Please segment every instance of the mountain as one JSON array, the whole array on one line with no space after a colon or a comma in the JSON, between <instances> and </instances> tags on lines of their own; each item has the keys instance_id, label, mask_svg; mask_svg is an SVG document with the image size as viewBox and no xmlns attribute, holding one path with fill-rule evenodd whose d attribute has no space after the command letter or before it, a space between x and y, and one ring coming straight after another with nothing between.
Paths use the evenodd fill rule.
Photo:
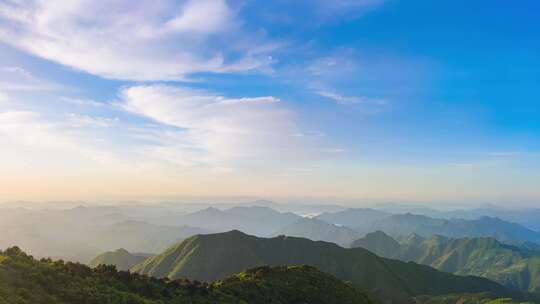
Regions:
<instances>
[{"instance_id":1,"label":"mountain","mask_svg":"<svg viewBox=\"0 0 540 304\"><path fill-rule=\"evenodd\" d=\"M332 213L326 212L316 217L316 218L324 221L330 223L338 225L352 227L350 228L363 230L367 227L369 227L378 221L393 215L390 213L368 208L350 208L348 209Z\"/></svg>"},{"instance_id":2,"label":"mountain","mask_svg":"<svg viewBox=\"0 0 540 304\"><path fill-rule=\"evenodd\" d=\"M160 252L172 244L184 238L197 234L212 232L204 229L178 225L174 226L155 225L141 220L134 220L126 214L137 216L146 213L150 219L165 212L161 210L154 212L150 212L151 207L142 207L137 205L128 207L124 206L101 206L89 207L81 206L64 210L60 209L42 210L12 209L0 209L0 248L5 248L16 245L37 257L49 257L87 263L101 252L124 248L131 252Z\"/></svg>"},{"instance_id":3,"label":"mountain","mask_svg":"<svg viewBox=\"0 0 540 304\"><path fill-rule=\"evenodd\" d=\"M461 210L448 211L439 213L438 216L446 218L453 218L476 219L485 216L496 217L506 221L517 223L535 231L540 231L540 221L538 220L540 217L540 208L533 208L517 209L503 208L492 206L491 207Z\"/></svg>"},{"instance_id":4,"label":"mountain","mask_svg":"<svg viewBox=\"0 0 540 304\"><path fill-rule=\"evenodd\" d=\"M512 208L506 208L491 204L486 204L477 208L450 210L439 210L420 206L397 204L388 204L376 205L376 209L394 214L399 214L410 213L437 218L449 219L458 218L471 220L478 219L485 216L499 218L505 221L516 223L535 231L540 231L540 221L537 220L540 218L540 208L521 208L512 206Z\"/></svg>"},{"instance_id":5,"label":"mountain","mask_svg":"<svg viewBox=\"0 0 540 304\"><path fill-rule=\"evenodd\" d=\"M485 217L473 220L455 219L447 220L412 214L400 214L381 219L362 232L367 233L379 230L384 232L393 236L404 235L415 233L426 238L433 235L442 235L455 238L464 237L492 237L504 242L526 241L531 242L540 243L540 233L528 229L518 224L507 222L497 218Z\"/></svg>"},{"instance_id":6,"label":"mountain","mask_svg":"<svg viewBox=\"0 0 540 304\"><path fill-rule=\"evenodd\" d=\"M131 252L141 252L158 253L178 241L197 234L202 234L211 233L211 231L201 228L186 226L167 226L155 225L140 221L128 220L98 229L94 234L88 237L88 242L97 248L104 250L113 250L117 248L124 248Z\"/></svg>"},{"instance_id":7,"label":"mountain","mask_svg":"<svg viewBox=\"0 0 540 304\"><path fill-rule=\"evenodd\" d=\"M90 262L89 266L94 268L100 265L111 265L115 266L119 270L126 271L137 264L154 255L151 254L139 253L132 254L126 250L122 248L117 250L103 253L99 255Z\"/></svg>"},{"instance_id":8,"label":"mountain","mask_svg":"<svg viewBox=\"0 0 540 304\"><path fill-rule=\"evenodd\" d=\"M293 223L274 233L273 236L283 235L290 236L307 238L311 240L332 242L344 247L349 247L351 242L360 237L359 233L347 227L343 227L328 223L324 221L316 219L303 218Z\"/></svg>"},{"instance_id":9,"label":"mountain","mask_svg":"<svg viewBox=\"0 0 540 304\"><path fill-rule=\"evenodd\" d=\"M392 257L387 255L400 250L400 244L395 240L391 237L381 231L377 231L368 234L362 238L359 239L351 243L351 248L357 248L359 247L367 249L372 252L379 256L386 257Z\"/></svg>"},{"instance_id":10,"label":"mountain","mask_svg":"<svg viewBox=\"0 0 540 304\"><path fill-rule=\"evenodd\" d=\"M369 234L363 238L353 242L352 246L365 248L383 257L398 259L404 261L411 261L433 267L440 270L460 275L467 275L482 276L500 283L510 288L526 291L535 292L540 292L540 253L523 248L503 244L493 238L482 237L478 238L461 238L455 239L439 236L435 236L418 242L417 237L405 239L401 244L382 232Z\"/></svg>"},{"instance_id":11,"label":"mountain","mask_svg":"<svg viewBox=\"0 0 540 304\"><path fill-rule=\"evenodd\" d=\"M500 285L486 279L474 277L462 277L438 271L430 267L416 264L381 258L362 248L346 249L331 243L300 238L281 236L273 238L263 238L247 235L239 231L205 235L197 235L172 246L162 253L133 267L131 271L156 277L175 279L183 277L205 281L220 279L246 269L263 265L289 265L304 264L316 267L321 270L349 282L354 286L367 291L385 303L413 303L413 297L425 294L434 295L469 292L494 292L498 294L507 294L512 292Z\"/></svg>"},{"instance_id":12,"label":"mountain","mask_svg":"<svg viewBox=\"0 0 540 304\"><path fill-rule=\"evenodd\" d=\"M236 229L247 231L256 235L267 236L276 231L300 219L301 217L292 213L281 213L270 208L258 206L242 206L222 210L212 207L201 210L178 217L169 218L163 217L159 221L170 225L179 225L179 224L191 226L203 227L210 230L220 232Z\"/></svg>"},{"instance_id":13,"label":"mountain","mask_svg":"<svg viewBox=\"0 0 540 304\"><path fill-rule=\"evenodd\" d=\"M274 303L279 304L299 303L322 304L373 304L367 295L330 275L323 273L312 267L302 266L258 267L212 283L203 283L187 280L170 281L160 280L126 272L118 272L114 267L101 265L93 269L81 264L48 260L37 261L17 248L12 248L0 253L0 304L71 304L75 303L96 304L108 303L113 304L160 304L164 303L189 304L241 304L245 303L256 304Z\"/></svg>"}]
</instances>

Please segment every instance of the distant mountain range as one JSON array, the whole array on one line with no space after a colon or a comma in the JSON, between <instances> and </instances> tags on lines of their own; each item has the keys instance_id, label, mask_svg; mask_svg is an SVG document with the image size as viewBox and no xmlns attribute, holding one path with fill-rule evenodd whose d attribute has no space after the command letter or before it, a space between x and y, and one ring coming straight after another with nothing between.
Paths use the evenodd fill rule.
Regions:
<instances>
[{"instance_id":1,"label":"distant mountain range","mask_svg":"<svg viewBox=\"0 0 540 304\"><path fill-rule=\"evenodd\" d=\"M59 210L0 209L0 248L17 245L38 257L50 257L87 263L99 253L122 248L132 252L158 253L174 243L192 235L227 231L236 229L259 236L289 235L333 242L346 247L354 240L370 232L381 230L394 237L416 233L423 237L442 235L455 238L468 237L493 237L502 242L532 249L540 247L540 233L517 224L490 217L483 217L476 219L449 219L411 214L394 214L390 212L366 208L354 208L344 209L338 206L289 204L281 204L268 201L257 201L249 203L222 204L217 208L211 207L195 211L196 203L185 208L180 204L122 204L114 206L79 206L71 209ZM301 206L303 211L324 211L313 219L307 219L297 214L277 211L271 208L300 210ZM415 208L419 213L427 210L420 208Z\"/></svg>"},{"instance_id":2,"label":"distant mountain range","mask_svg":"<svg viewBox=\"0 0 540 304\"><path fill-rule=\"evenodd\" d=\"M380 256L405 261L411 261L433 267L439 270L461 275L472 275L485 277L498 282L508 287L525 291L540 292L540 251L532 251L528 248L507 245L499 242L493 238L482 237L478 238L462 238L454 239L441 236L435 236L425 239L415 234L402 238L399 242L383 232L379 231L367 235L363 238L353 242L352 246L365 248Z\"/></svg>"},{"instance_id":3,"label":"distant mountain range","mask_svg":"<svg viewBox=\"0 0 540 304\"><path fill-rule=\"evenodd\" d=\"M392 214L372 209L349 209L334 213L324 213L317 217L330 223L348 226L360 233L364 234L376 231L382 231L393 236L406 235L414 233L424 237L428 237L434 235L442 235L450 237L493 237L500 241L510 243L520 243L525 242L540 243L540 233L524 227L518 224L505 221L498 218L489 217L485 216L477 219L452 219L434 218L426 216L407 213L405 214Z\"/></svg>"},{"instance_id":4,"label":"distant mountain range","mask_svg":"<svg viewBox=\"0 0 540 304\"><path fill-rule=\"evenodd\" d=\"M16 209L0 210L0 248L5 248L17 245L37 257L49 257L86 263L101 252L122 248L132 252L141 252L158 253L177 241L196 234L209 233L213 231L201 228L184 226L168 226L151 224L147 222L138 220L130 220L127 216L118 213L118 209L113 207L79 207L68 210L34 210Z\"/></svg>"},{"instance_id":5,"label":"distant mountain range","mask_svg":"<svg viewBox=\"0 0 540 304\"><path fill-rule=\"evenodd\" d=\"M332 242L344 247L349 247L352 241L358 239L361 235L359 232L347 227L328 223L318 219L303 218L289 225L274 233L273 236L286 235L286 236L301 237L316 241L321 241Z\"/></svg>"},{"instance_id":6,"label":"distant mountain range","mask_svg":"<svg viewBox=\"0 0 540 304\"><path fill-rule=\"evenodd\" d=\"M202 234L211 233L212 231L206 229L188 226L167 226L155 225L140 221L129 220L120 222L97 229L94 235L89 235L88 242L97 248L104 250L111 250L115 248L124 248L131 252L142 252L157 253L162 251L172 244L178 241L197 234Z\"/></svg>"},{"instance_id":7,"label":"distant mountain range","mask_svg":"<svg viewBox=\"0 0 540 304\"><path fill-rule=\"evenodd\" d=\"M170 217L162 217L158 220L165 225L184 225L202 227L213 231L220 232L236 229L244 231L250 231L250 233L261 236L267 236L280 229L302 218L294 213L281 213L268 207L254 206L243 206L241 207L234 207L223 210L217 208L211 207L191 213L180 216Z\"/></svg>"},{"instance_id":8,"label":"distant mountain range","mask_svg":"<svg viewBox=\"0 0 540 304\"><path fill-rule=\"evenodd\" d=\"M383 219L390 217L393 214L386 212L368 208L351 208L333 213L327 212L323 213L315 218L334 224L343 226L347 226L353 229L360 230L365 230L365 228L370 226Z\"/></svg>"},{"instance_id":9,"label":"distant mountain range","mask_svg":"<svg viewBox=\"0 0 540 304\"><path fill-rule=\"evenodd\" d=\"M540 232L540 221L537 220L540 218L540 208L521 208L512 206L506 207L501 207L496 205L488 204L480 207L467 209L445 210L439 210L422 206L417 206L394 204L382 204L375 209L394 214L399 214L410 213L437 218L452 219L452 218L473 219L477 219L486 216L499 218L505 221L516 223L533 230Z\"/></svg>"},{"instance_id":10,"label":"distant mountain range","mask_svg":"<svg viewBox=\"0 0 540 304\"><path fill-rule=\"evenodd\" d=\"M351 283L355 287L368 291L384 303L414 303L413 297L421 295L437 295L457 293L493 292L499 295L516 295L515 293L489 280L476 277L462 277L438 271L430 267L383 258L377 256L362 248L346 249L327 242L316 242L307 239L283 236L272 238L263 238L247 235L239 231L205 235L197 235L172 246L159 255L152 257L133 267L130 271L155 277L175 279L183 277L205 281L220 279L246 269L263 265L288 265L303 264L310 265Z\"/></svg>"}]
</instances>

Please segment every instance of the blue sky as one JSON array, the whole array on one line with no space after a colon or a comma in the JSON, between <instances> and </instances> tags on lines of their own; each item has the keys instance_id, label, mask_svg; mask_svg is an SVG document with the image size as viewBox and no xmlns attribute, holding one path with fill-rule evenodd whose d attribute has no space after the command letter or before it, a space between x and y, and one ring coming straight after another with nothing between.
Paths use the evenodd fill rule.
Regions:
<instances>
[{"instance_id":1,"label":"blue sky","mask_svg":"<svg viewBox=\"0 0 540 304\"><path fill-rule=\"evenodd\" d=\"M116 0L108 3L82 0L70 1L0 1L0 145L1 182L9 186L0 191L0 199L69 199L141 197L167 195L244 195L262 197L306 197L375 200L413 200L427 202L490 202L535 204L540 197L540 79L540 26L536 15L540 5L534 1L521 1L518 7L505 1L400 1L396 0L286 1L164 0L153 2Z\"/></svg>"}]
</instances>

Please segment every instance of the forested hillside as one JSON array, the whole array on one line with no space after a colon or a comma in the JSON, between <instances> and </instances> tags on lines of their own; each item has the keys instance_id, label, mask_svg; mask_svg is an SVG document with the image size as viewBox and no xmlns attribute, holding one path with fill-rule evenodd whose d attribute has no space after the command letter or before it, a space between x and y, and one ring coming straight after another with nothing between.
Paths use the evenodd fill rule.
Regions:
<instances>
[{"instance_id":1,"label":"forested hillside","mask_svg":"<svg viewBox=\"0 0 540 304\"><path fill-rule=\"evenodd\" d=\"M462 238L454 239L441 236L435 236L425 239L413 234L404 238L399 242L382 232L378 231L367 235L363 238L353 242L352 246L365 248L381 256L428 265L440 270L461 275L472 275L485 277L498 282L510 288L526 291L536 292L540 291L540 252L521 247L503 244L493 238L482 237L478 238Z\"/></svg>"},{"instance_id":2,"label":"forested hillside","mask_svg":"<svg viewBox=\"0 0 540 304\"><path fill-rule=\"evenodd\" d=\"M237 304L241 303L260 304L272 303L277 304L302 303L319 304L373 304L366 294L344 283L330 275L323 273L312 267L304 266L260 267L242 272L219 281L204 283L185 279L173 281L165 279L159 279L118 271L112 266L100 266L94 269L81 264L44 259L39 261L27 255L16 247L0 252L0 304L167 304Z\"/></svg>"}]
</instances>

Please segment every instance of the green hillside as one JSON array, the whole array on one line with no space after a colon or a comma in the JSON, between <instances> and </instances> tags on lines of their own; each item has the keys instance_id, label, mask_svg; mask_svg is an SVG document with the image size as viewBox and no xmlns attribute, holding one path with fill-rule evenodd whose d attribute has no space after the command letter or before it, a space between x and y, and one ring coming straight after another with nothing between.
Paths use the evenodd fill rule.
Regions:
<instances>
[{"instance_id":1,"label":"green hillside","mask_svg":"<svg viewBox=\"0 0 540 304\"><path fill-rule=\"evenodd\" d=\"M81 264L63 262L46 259L38 261L16 248L12 248L0 253L0 304L188 304L288 304L292 303L329 304L372 304L366 294L346 284L330 275L323 273L312 267L306 266L261 267L249 270L222 280L207 284L195 281L183 280L173 281L156 279L127 272L119 272L112 266L100 266L94 269Z\"/></svg>"},{"instance_id":2,"label":"green hillside","mask_svg":"<svg viewBox=\"0 0 540 304\"><path fill-rule=\"evenodd\" d=\"M194 236L171 247L161 254L147 260L131 269L132 271L161 278L165 277L173 279L184 277L205 281L220 279L243 270L262 265L287 265L304 264L314 266L323 271L331 274L361 289L370 291L373 295L387 303L412 303L412 297L425 294L434 295L455 293L488 291L504 294L511 293L500 285L485 279L474 277L462 277L438 271L430 267L381 258L362 248L346 249L332 243L311 241L307 239L283 236L272 238L260 238L247 235L238 230L225 233Z\"/></svg>"},{"instance_id":3,"label":"green hillside","mask_svg":"<svg viewBox=\"0 0 540 304\"><path fill-rule=\"evenodd\" d=\"M461 275L472 275L485 277L498 282L508 287L525 291L540 292L540 253L515 246L503 244L492 238L483 237L477 238L466 238L452 239L440 236L436 236L418 241L418 237L404 238L400 244L387 235L378 231L352 243L354 247L363 247L381 256L406 261L412 261L431 266L440 270ZM382 245L390 243L394 245Z\"/></svg>"},{"instance_id":4,"label":"green hillside","mask_svg":"<svg viewBox=\"0 0 540 304\"><path fill-rule=\"evenodd\" d=\"M114 251L102 253L92 260L89 264L90 267L96 267L99 265L113 265L119 270L127 271L132 267L148 258L152 256L151 254L132 254L124 249L119 249Z\"/></svg>"}]
</instances>

